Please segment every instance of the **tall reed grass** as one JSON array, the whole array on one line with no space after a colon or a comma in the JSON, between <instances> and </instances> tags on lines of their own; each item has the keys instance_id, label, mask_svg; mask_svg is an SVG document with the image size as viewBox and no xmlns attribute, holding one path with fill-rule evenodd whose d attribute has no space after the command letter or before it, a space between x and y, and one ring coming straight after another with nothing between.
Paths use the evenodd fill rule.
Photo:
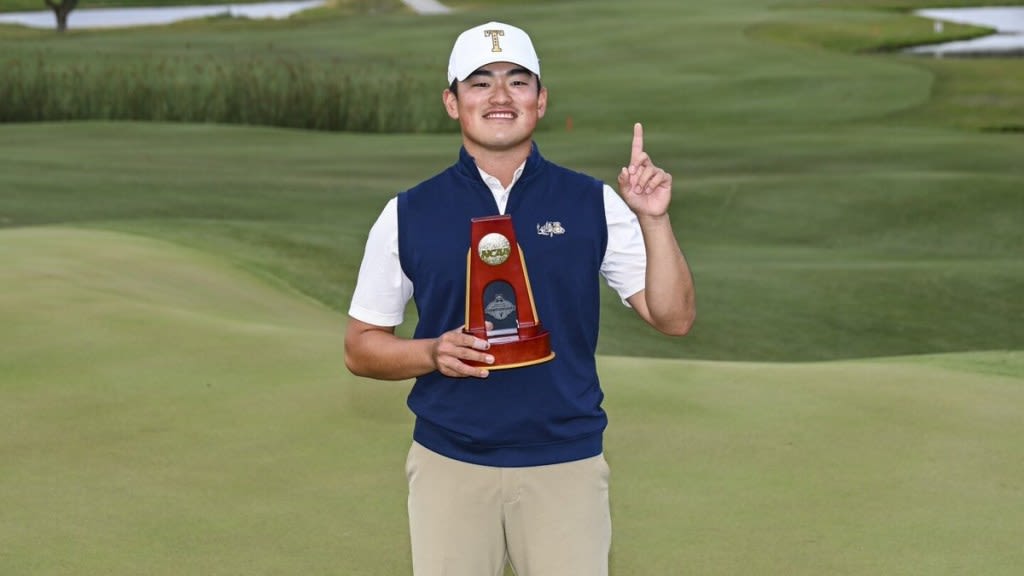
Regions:
<instances>
[{"instance_id":1,"label":"tall reed grass","mask_svg":"<svg viewBox=\"0 0 1024 576\"><path fill-rule=\"evenodd\" d=\"M458 129L440 106L439 89L417 78L377 71L357 74L334 65L283 57L254 57L239 59L188 56L138 59L129 62L96 60L90 63L53 63L42 53L27 58L0 60L0 122L66 121L71 120L120 120L244 124L317 130L395 133L449 132Z\"/></svg>"}]
</instances>

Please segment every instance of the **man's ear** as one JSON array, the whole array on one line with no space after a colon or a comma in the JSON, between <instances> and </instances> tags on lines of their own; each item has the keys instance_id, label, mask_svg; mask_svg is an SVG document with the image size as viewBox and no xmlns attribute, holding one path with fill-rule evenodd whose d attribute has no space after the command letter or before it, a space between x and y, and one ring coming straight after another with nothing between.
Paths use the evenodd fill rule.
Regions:
<instances>
[{"instance_id":1,"label":"man's ear","mask_svg":"<svg viewBox=\"0 0 1024 576\"><path fill-rule=\"evenodd\" d=\"M542 87L538 96L538 118L543 118L546 112L547 105L548 101L548 92L546 87Z\"/></svg>"},{"instance_id":2,"label":"man's ear","mask_svg":"<svg viewBox=\"0 0 1024 576\"><path fill-rule=\"evenodd\" d=\"M443 103L448 114L451 118L457 120L459 119L458 104L457 96L449 89L445 89L442 94Z\"/></svg>"}]
</instances>

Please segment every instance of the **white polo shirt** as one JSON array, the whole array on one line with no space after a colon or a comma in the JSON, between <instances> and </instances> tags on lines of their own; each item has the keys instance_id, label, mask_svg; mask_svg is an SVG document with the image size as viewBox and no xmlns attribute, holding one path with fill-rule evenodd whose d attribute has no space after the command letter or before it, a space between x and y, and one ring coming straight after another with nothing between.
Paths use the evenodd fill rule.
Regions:
<instances>
[{"instance_id":1,"label":"white polo shirt","mask_svg":"<svg viewBox=\"0 0 1024 576\"><path fill-rule=\"evenodd\" d=\"M366 323L384 327L398 326L403 322L405 308L413 293L413 284L401 268L399 255L397 199L393 197L386 205L370 231L349 310L349 316ZM641 231L636 217L617 193L606 184L603 190L605 213L608 230L607 245L600 272L610 287L615 290L626 305L626 299L645 288L646 254ZM498 179L480 169L480 175L494 196L500 213L504 214L510 192L522 174L525 163L515 171L512 182L508 188L503 187Z\"/></svg>"}]
</instances>

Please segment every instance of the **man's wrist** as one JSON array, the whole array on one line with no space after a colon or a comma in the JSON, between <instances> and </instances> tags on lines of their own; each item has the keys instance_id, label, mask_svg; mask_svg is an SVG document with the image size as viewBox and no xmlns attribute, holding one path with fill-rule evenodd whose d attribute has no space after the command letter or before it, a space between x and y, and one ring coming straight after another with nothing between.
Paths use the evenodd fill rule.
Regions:
<instances>
[{"instance_id":1,"label":"man's wrist","mask_svg":"<svg viewBox=\"0 0 1024 576\"><path fill-rule=\"evenodd\" d=\"M671 228L671 223L669 214L666 212L658 215L642 214L637 214L637 218L640 225L645 228L650 227L666 227Z\"/></svg>"}]
</instances>

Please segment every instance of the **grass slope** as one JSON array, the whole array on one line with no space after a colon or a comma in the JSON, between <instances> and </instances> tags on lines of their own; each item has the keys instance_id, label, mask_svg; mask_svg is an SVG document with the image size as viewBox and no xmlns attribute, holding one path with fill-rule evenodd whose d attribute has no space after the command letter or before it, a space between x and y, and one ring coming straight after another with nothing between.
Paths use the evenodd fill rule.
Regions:
<instances>
[{"instance_id":1,"label":"grass slope","mask_svg":"<svg viewBox=\"0 0 1024 576\"><path fill-rule=\"evenodd\" d=\"M693 335L684 340L665 339L644 326L607 292L601 353L718 359L807 360L991 349L1019 349L1022 345L1024 266L1017 249L1024 244L1024 204L1020 200L1024 141L1013 137L894 127L844 127L825 132L757 130L673 133L649 126L649 150L681 179L673 217L695 273L699 295L699 319ZM367 230L388 197L452 162L457 136L362 136L182 125L75 124L71 125L7 125L0 133L0 223L9 227L69 222L155 235L224 255L254 271L275 277L342 312L347 307ZM628 125L622 134L546 133L539 138L543 152L556 161L613 180L615 168L628 151Z\"/></svg>"},{"instance_id":2,"label":"grass slope","mask_svg":"<svg viewBox=\"0 0 1024 576\"><path fill-rule=\"evenodd\" d=\"M341 367L340 315L199 252L146 238L106 232L42 227L0 232L0 350L0 499L5 505L0 521L0 573L11 576L65 574L408 574L402 465L410 423L403 399L407 386L349 378ZM1024 517L1019 507L1024 472L1018 439L1024 434L1024 354L1013 352L795 365L703 362L607 357L600 360L611 418L607 450L613 469L613 513L617 524L612 563L615 576L650 574L1015 574L1023 560Z\"/></svg>"},{"instance_id":3,"label":"grass slope","mask_svg":"<svg viewBox=\"0 0 1024 576\"><path fill-rule=\"evenodd\" d=\"M408 441L400 387L366 384L344 376L341 338L343 318L301 297L270 286L202 254L147 239L116 234L43 228L3 232L0 244L0 307L5 327L0 333L0 454L0 499L5 503L0 529L0 574L232 574L243 573L346 574L400 573L406 568L402 542L401 451ZM385 546L378 538L386 533L391 542Z\"/></svg>"}]
</instances>

